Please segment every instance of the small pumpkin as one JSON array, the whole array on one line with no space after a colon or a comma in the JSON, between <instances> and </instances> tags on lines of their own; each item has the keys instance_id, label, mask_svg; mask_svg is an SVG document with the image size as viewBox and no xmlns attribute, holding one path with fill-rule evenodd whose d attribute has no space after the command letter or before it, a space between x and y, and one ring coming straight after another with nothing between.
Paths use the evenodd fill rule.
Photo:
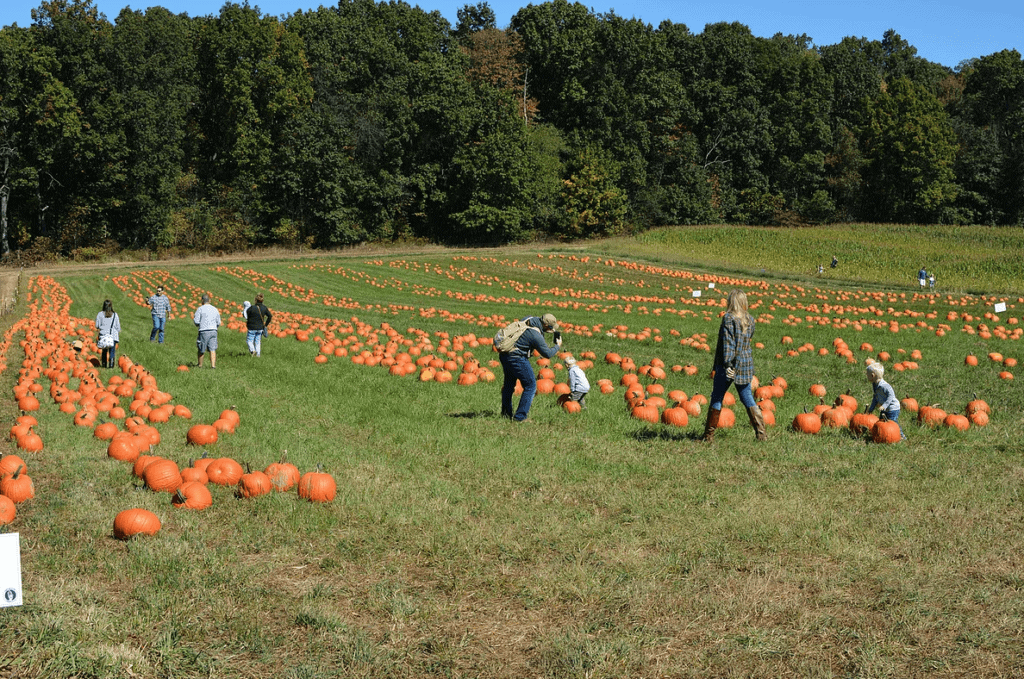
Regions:
<instances>
[{"instance_id":1,"label":"small pumpkin","mask_svg":"<svg viewBox=\"0 0 1024 679\"><path fill-rule=\"evenodd\" d=\"M12 475L20 468L27 471L27 466L24 460L19 456L15 454L9 454L0 458L0 478Z\"/></svg>"},{"instance_id":2,"label":"small pumpkin","mask_svg":"<svg viewBox=\"0 0 1024 679\"><path fill-rule=\"evenodd\" d=\"M22 465L12 474L3 478L0 482L0 494L6 496L16 503L20 503L28 500L34 498L34 485L31 478L25 471L24 465Z\"/></svg>"},{"instance_id":3,"label":"small pumpkin","mask_svg":"<svg viewBox=\"0 0 1024 679\"><path fill-rule=\"evenodd\" d=\"M202 424L198 424L192 426L188 431L186 436L188 445L205 446L211 445L217 442L218 438L218 432L212 425Z\"/></svg>"},{"instance_id":4,"label":"small pumpkin","mask_svg":"<svg viewBox=\"0 0 1024 679\"><path fill-rule=\"evenodd\" d=\"M13 522L16 516L16 504L8 497L4 495L0 495L0 525L5 525Z\"/></svg>"},{"instance_id":5,"label":"small pumpkin","mask_svg":"<svg viewBox=\"0 0 1024 679\"><path fill-rule=\"evenodd\" d=\"M661 420L663 424L680 427L686 427L689 423L689 418L684 408L678 406L665 409L662 413Z\"/></svg>"},{"instance_id":6,"label":"small pumpkin","mask_svg":"<svg viewBox=\"0 0 1024 679\"><path fill-rule=\"evenodd\" d=\"M237 484L236 493L239 497L246 498L254 498L269 493L274 489L269 477L264 472L259 470L253 471L247 462L245 466L246 472L240 478Z\"/></svg>"},{"instance_id":7,"label":"small pumpkin","mask_svg":"<svg viewBox=\"0 0 1024 679\"><path fill-rule=\"evenodd\" d=\"M264 471L270 480L273 487L278 491L285 491L289 490L298 482L300 475L298 468L292 463L286 462L287 451L284 451L281 458L278 462L271 463Z\"/></svg>"},{"instance_id":8,"label":"small pumpkin","mask_svg":"<svg viewBox=\"0 0 1024 679\"><path fill-rule=\"evenodd\" d=\"M816 434L821 430L822 422L819 416L812 412L808 412L805 407L805 411L796 415L792 423L792 428L798 432L810 434Z\"/></svg>"},{"instance_id":9,"label":"small pumpkin","mask_svg":"<svg viewBox=\"0 0 1024 679\"><path fill-rule=\"evenodd\" d=\"M117 539L126 540L136 535L143 534L153 536L161 529L161 523L159 517L154 513L148 510L139 508L124 510L116 515L113 527L113 534Z\"/></svg>"},{"instance_id":10,"label":"small pumpkin","mask_svg":"<svg viewBox=\"0 0 1024 679\"><path fill-rule=\"evenodd\" d=\"M334 499L336 492L336 483L332 476L322 471L322 466L318 464L316 471L308 472L300 477L298 485L298 494L300 498L315 502L329 502Z\"/></svg>"},{"instance_id":11,"label":"small pumpkin","mask_svg":"<svg viewBox=\"0 0 1024 679\"><path fill-rule=\"evenodd\" d=\"M176 490L172 498L172 504L176 507L181 508L201 510L208 508L212 505L212 496L209 490L205 484L195 481L183 482Z\"/></svg>"},{"instance_id":12,"label":"small pumpkin","mask_svg":"<svg viewBox=\"0 0 1024 679\"><path fill-rule=\"evenodd\" d=\"M902 434L898 423L889 420L883 415L871 429L872 440L876 443L892 444L899 442L902 438Z\"/></svg>"}]
</instances>

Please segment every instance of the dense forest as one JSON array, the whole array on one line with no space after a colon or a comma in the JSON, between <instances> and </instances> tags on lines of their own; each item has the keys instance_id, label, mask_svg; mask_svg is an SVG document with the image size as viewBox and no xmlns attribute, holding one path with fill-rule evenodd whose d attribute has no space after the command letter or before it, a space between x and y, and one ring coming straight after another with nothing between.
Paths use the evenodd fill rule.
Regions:
<instances>
[{"instance_id":1,"label":"dense forest","mask_svg":"<svg viewBox=\"0 0 1024 679\"><path fill-rule=\"evenodd\" d=\"M527 5L501 30L488 4L464 5L454 27L440 15L399 1L341 0L336 6L277 18L244 4L226 3L217 16L175 15L159 7L143 12L124 9L112 23L87 0L45 0L32 14L32 25L0 29L0 250L87 257L115 249L230 250L275 244L326 247L402 238L457 244L494 244L546 237L573 239L672 224L736 223L797 225L843 221L1024 225L1024 61L1011 49L947 67L924 60L892 29L878 40L851 36L834 45L816 46L808 35L755 36L741 23L708 24L701 33L667 21L656 26L560 0Z\"/></svg>"}]
</instances>

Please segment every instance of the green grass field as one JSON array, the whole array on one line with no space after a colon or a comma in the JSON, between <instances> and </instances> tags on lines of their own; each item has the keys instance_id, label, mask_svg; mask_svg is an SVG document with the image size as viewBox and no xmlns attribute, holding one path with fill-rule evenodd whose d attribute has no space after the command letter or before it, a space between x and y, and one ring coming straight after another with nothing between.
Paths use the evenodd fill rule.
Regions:
<instances>
[{"instance_id":1,"label":"green grass field","mask_svg":"<svg viewBox=\"0 0 1024 679\"><path fill-rule=\"evenodd\" d=\"M163 423L155 452L184 466L203 451L185 445L186 429L236 405L242 424L207 451L263 468L284 452L305 473L320 463L338 482L332 504L308 504L292 491L241 501L230 488L212 487L213 506L201 512L172 508L169 494L151 492L49 398L50 380L42 375L38 429L46 449L25 456L37 493L2 530L20 533L25 606L0 610L0 677L1003 677L1024 675L1023 396L988 354L1022 358L1014 331L1024 318L1024 276L994 235L977 246L990 258L951 251L953 232L860 227L829 279L806 275L809 244L843 236L837 229L745 234L695 246L696 229L659 232L633 239L533 250L386 252L318 259L153 265L51 275L72 300L69 315L90 324L105 297L112 300L124 326L119 352L145 367L194 418ZM552 311L565 324L565 350L596 353L587 410L570 416L549 395L537 395L527 425L499 419L501 380L461 387L399 376L337 356L315 364L321 337L357 338L364 349L406 338L486 364L496 357L485 344L471 349L469 336L490 337L507 319ZM762 383L778 375L790 383L766 443L755 442L744 413L711 444L700 443L704 412L682 429L629 418L619 367L604 362L605 353L700 368L697 375L669 371L664 387L707 396L723 289L745 288L758 316L755 361ZM889 351L886 376L900 395L960 412L975 392L993 406L990 424L963 432L920 427L904 413L907 443L883 446L838 430L807 436L789 429L795 414L819 402L808 393L812 383L870 401L863 359ZM202 290L211 292L226 321L261 290L283 336L265 339L262 359L249 358L241 331L222 328L216 370L195 368L195 329L188 315ZM136 302L160 281L179 306L163 346L149 343L149 310ZM124 542L112 538L113 516L130 506L151 509L164 523L157 535ZM917 291L915 249L944 273L934 296ZM0 379L11 396L25 357L14 335ZM891 260L863 244L898 239ZM854 364L832 351L836 337L849 343ZM0 411L13 426L18 404L8 397ZM0 329L34 313L24 302ZM917 370L893 368L920 350ZM65 322L54 343L74 339ZM596 388L605 377L616 385L609 395ZM981 358L976 368L963 365L969 352ZM705 334L710 350L690 347ZM1007 230L1005 247L1021 248Z\"/></svg>"}]
</instances>

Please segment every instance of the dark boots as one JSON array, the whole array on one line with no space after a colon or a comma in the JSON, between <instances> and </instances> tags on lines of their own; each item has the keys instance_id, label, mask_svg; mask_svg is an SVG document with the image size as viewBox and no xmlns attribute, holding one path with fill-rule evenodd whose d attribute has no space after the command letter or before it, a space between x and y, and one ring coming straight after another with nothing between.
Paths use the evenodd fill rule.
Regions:
<instances>
[{"instance_id":1,"label":"dark boots","mask_svg":"<svg viewBox=\"0 0 1024 679\"><path fill-rule=\"evenodd\" d=\"M721 411L717 409L709 408L704 432L701 440L705 442L710 442L713 440L714 434L719 422Z\"/></svg>"},{"instance_id":2,"label":"dark boots","mask_svg":"<svg viewBox=\"0 0 1024 679\"><path fill-rule=\"evenodd\" d=\"M761 441L767 440L766 431L762 413L759 407L755 405L755 406L747 408L747 411L750 423L755 433L756 440Z\"/></svg>"}]
</instances>

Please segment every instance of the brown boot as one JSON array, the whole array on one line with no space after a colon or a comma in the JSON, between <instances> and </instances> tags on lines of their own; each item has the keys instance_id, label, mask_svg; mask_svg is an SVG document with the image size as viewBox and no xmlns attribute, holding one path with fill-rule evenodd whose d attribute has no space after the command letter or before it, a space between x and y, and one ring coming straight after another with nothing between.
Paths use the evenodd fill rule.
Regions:
<instances>
[{"instance_id":1,"label":"brown boot","mask_svg":"<svg viewBox=\"0 0 1024 679\"><path fill-rule=\"evenodd\" d=\"M717 428L721 412L721 410L709 408L704 432L701 440L705 442L712 442L716 428Z\"/></svg>"},{"instance_id":2,"label":"brown boot","mask_svg":"<svg viewBox=\"0 0 1024 679\"><path fill-rule=\"evenodd\" d=\"M747 408L748 417L755 433L756 440L761 441L767 440L766 430L762 413L759 407L755 405L755 406Z\"/></svg>"}]
</instances>

